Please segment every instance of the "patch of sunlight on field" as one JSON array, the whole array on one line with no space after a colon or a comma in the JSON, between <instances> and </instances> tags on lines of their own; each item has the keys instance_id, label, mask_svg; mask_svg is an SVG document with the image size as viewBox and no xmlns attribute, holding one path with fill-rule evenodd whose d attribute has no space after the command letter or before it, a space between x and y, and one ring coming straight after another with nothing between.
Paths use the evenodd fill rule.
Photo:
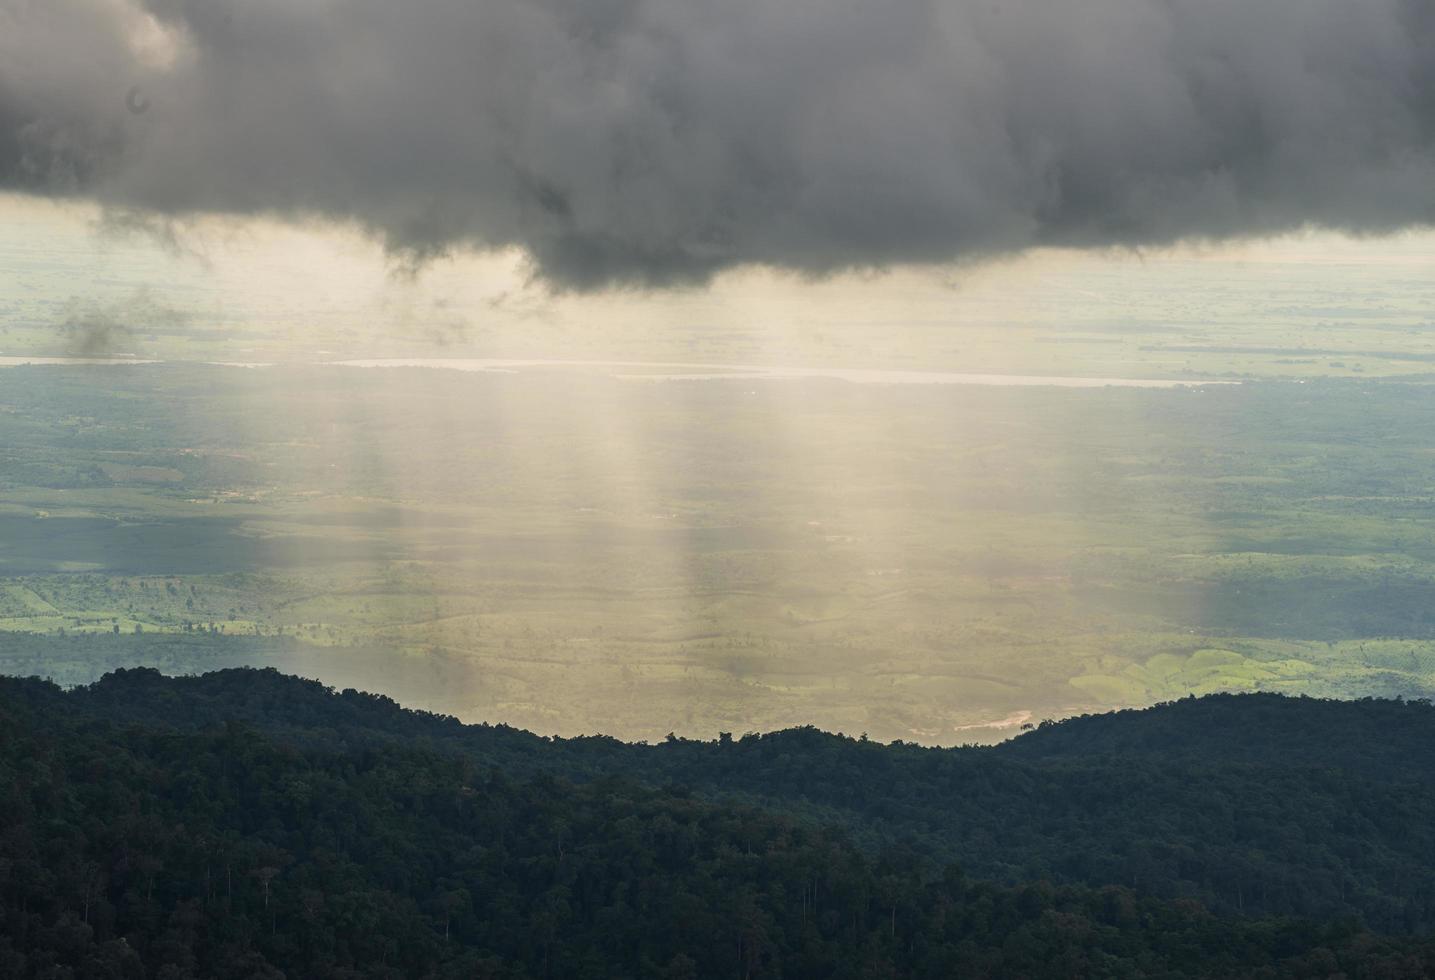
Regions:
<instances>
[{"instance_id":1,"label":"patch of sunlight on field","mask_svg":"<svg viewBox=\"0 0 1435 980\"><path fill-rule=\"evenodd\" d=\"M20 618L32 615L47 615L60 613L55 606L45 600L28 587L16 584L0 585L0 614L7 614L11 617Z\"/></svg>"},{"instance_id":2,"label":"patch of sunlight on field","mask_svg":"<svg viewBox=\"0 0 1435 980\"><path fill-rule=\"evenodd\" d=\"M1298 659L1256 660L1226 649L1203 648L1184 656L1173 653L1161 653L1141 662L1126 664L1119 672L1087 674L1070 679L1071 686L1107 704L1117 705L1228 691L1277 690L1284 682L1308 676L1314 672L1314 664Z\"/></svg>"}]
</instances>

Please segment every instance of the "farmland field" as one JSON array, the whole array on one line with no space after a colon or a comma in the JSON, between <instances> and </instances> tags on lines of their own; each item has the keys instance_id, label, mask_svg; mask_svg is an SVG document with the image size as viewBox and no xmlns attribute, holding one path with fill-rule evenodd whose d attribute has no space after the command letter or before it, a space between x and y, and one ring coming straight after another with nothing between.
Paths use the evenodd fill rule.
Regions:
<instances>
[{"instance_id":1,"label":"farmland field","mask_svg":"<svg viewBox=\"0 0 1435 980\"><path fill-rule=\"evenodd\" d=\"M1312 378L1149 389L856 384L828 378L649 380L592 370L525 369L514 373L296 365L249 369L191 364L14 367L0 370L0 670L84 683L115 665L152 663L173 671L265 662L336 684L386 691L418 706L555 733L604 732L636 739L801 724L944 745L1000 737L1041 718L1222 690L1425 696L1435 690L1435 403L1420 380Z\"/></svg>"}]
</instances>

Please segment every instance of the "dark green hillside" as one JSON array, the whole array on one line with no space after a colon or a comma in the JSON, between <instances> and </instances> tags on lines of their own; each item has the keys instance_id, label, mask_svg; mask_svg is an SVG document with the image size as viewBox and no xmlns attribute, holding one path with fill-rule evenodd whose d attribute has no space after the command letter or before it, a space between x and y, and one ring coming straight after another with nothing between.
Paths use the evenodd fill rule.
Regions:
<instances>
[{"instance_id":1,"label":"dark green hillside","mask_svg":"<svg viewBox=\"0 0 1435 980\"><path fill-rule=\"evenodd\" d=\"M1142 756L1193 763L1222 763L1348 771L1395 780L1435 780L1435 706L1426 701L1361 700L1352 702L1261 694L1220 694L1182 700L1148 709L1083 716L1044 726L997 748L1005 758L1047 761Z\"/></svg>"},{"instance_id":2,"label":"dark green hillside","mask_svg":"<svg viewBox=\"0 0 1435 980\"><path fill-rule=\"evenodd\" d=\"M1435 943L1374 935L1354 923L1222 916L1191 900L1161 901L1120 886L988 885L905 848L863 849L841 831L772 811L607 776L580 783L524 768L522 755L556 757L577 769L603 757L642 763L673 751L547 742L506 730L467 729L362 695L332 695L316 686L254 671L179 683L140 672L69 695L41 682L3 682L0 698L0 976L57 978L538 977L611 978L1079 976L1418 977L1435 970ZM877 774L938 756L802 733L701 749L715 760L781 744L787 754L809 751L808 768L845 759ZM465 740L488 742L492 755L510 753L507 767L482 765L457 748ZM226 713L265 718L270 732L224 718ZM234 710L201 695L224 690Z\"/></svg>"},{"instance_id":3,"label":"dark green hillside","mask_svg":"<svg viewBox=\"0 0 1435 980\"><path fill-rule=\"evenodd\" d=\"M240 670L176 679L137 669L67 693L41 681L0 681L6 702L46 716L84 718L204 733L227 720L239 721L295 748L333 752L420 748L524 779L541 775L583 782L616 776L660 790L681 786L701 800L759 806L811 822L839 826L869 855L900 845L934 869L956 861L971 877L1014 883L1042 880L1092 887L1119 885L1163 899L1194 899L1220 912L1336 919L1354 916L1378 932L1405 933L1435 930L1435 766L1435 707L1409 702L1337 702L1262 696L1219 696L1048 725L998 748L942 750L876 743L801 729L708 743L674 739L651 747L598 738L548 740L506 727L462 725L453 719L405 710L390 700L263 671Z\"/></svg>"}]
</instances>

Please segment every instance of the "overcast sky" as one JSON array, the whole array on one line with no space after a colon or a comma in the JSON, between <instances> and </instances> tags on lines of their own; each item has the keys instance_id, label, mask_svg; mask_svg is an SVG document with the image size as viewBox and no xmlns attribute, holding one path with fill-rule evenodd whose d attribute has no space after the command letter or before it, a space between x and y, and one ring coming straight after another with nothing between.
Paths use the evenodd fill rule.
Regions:
<instances>
[{"instance_id":1,"label":"overcast sky","mask_svg":"<svg viewBox=\"0 0 1435 980\"><path fill-rule=\"evenodd\" d=\"M557 290L705 283L724 269L766 267L814 273L984 259L1047 246L1095 248L1265 236L1310 226L1383 234L1435 220L1435 6L1425 0L944 0L404 0L0 0L0 186L32 196L98 201L132 224L205 213L336 223L371 236L402 262L450 252L505 250Z\"/></svg>"}]
</instances>

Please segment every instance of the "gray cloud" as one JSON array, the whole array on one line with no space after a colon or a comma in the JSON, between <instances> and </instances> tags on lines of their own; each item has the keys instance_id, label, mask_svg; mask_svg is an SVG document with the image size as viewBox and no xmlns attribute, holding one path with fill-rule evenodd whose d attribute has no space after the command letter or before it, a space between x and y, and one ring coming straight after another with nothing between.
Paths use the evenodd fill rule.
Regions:
<instances>
[{"instance_id":1,"label":"gray cloud","mask_svg":"<svg viewBox=\"0 0 1435 980\"><path fill-rule=\"evenodd\" d=\"M1369 233L1435 223L1435 2L1422 0L786 0L0 0L0 186L170 215L211 212L354 221L411 261L456 248L523 247L549 282L571 288L698 282L726 267L757 262L806 272L987 256L1041 245L1112 246L1269 234L1311 224Z\"/></svg>"},{"instance_id":2,"label":"gray cloud","mask_svg":"<svg viewBox=\"0 0 1435 980\"><path fill-rule=\"evenodd\" d=\"M84 309L76 307L67 314L61 328L66 341L67 353L83 356L101 356L116 352L132 335L129 326L106 311L98 309Z\"/></svg>"},{"instance_id":3,"label":"gray cloud","mask_svg":"<svg viewBox=\"0 0 1435 980\"><path fill-rule=\"evenodd\" d=\"M90 301L73 300L67 304L58 327L68 353L84 356L101 356L120 352L138 334L181 334L187 332L192 319L190 315L169 305L146 288L140 288L123 301L106 304Z\"/></svg>"}]
</instances>

